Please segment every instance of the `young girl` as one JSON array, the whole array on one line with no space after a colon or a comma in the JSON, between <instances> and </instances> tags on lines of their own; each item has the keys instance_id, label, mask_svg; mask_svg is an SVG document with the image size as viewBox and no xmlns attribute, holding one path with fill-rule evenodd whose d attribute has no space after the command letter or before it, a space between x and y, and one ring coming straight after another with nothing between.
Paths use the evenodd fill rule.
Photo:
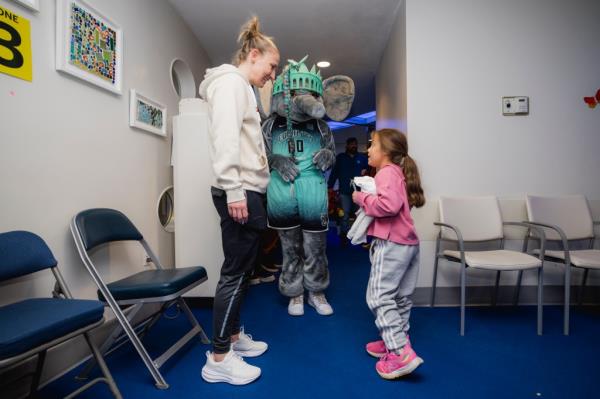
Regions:
<instances>
[{"instance_id":1,"label":"young girl","mask_svg":"<svg viewBox=\"0 0 600 399\"><path fill-rule=\"evenodd\" d=\"M383 340L372 342L366 345L366 349L369 354L380 359L376 364L376 370L384 379L393 379L410 373L424 362L411 347L407 333L409 329L409 317L412 303L409 297L413 292L417 281L419 257L419 240L416 233L410 211L413 206L420 207L424 205L425 200L416 163L408 154L407 140L405 134L393 129L383 129L372 132L372 142L368 152L368 164L377 169L375 179L377 194L373 195L362 192L354 192L352 197L354 202L363 208L366 214L375 218L368 229L368 234L374 238L370 250L371 270L366 297L367 303L376 318L375 322Z\"/></svg>"}]
</instances>

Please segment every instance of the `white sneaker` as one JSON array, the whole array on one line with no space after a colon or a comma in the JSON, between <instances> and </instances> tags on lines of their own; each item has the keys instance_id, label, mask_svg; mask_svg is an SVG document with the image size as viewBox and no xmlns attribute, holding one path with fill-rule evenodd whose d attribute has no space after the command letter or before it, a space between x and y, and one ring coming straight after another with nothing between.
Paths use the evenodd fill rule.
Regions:
<instances>
[{"instance_id":1,"label":"white sneaker","mask_svg":"<svg viewBox=\"0 0 600 399\"><path fill-rule=\"evenodd\" d=\"M215 361L212 354L208 351L206 353L207 360L202 370L202 378L209 383L224 382L234 385L243 385L251 383L261 375L261 369L257 367L248 364L238 355L234 351L230 350L222 361L218 362Z\"/></svg>"},{"instance_id":2,"label":"white sneaker","mask_svg":"<svg viewBox=\"0 0 600 399\"><path fill-rule=\"evenodd\" d=\"M231 349L241 356L246 357L254 357L259 356L265 352L268 348L268 344L264 342L260 341L254 341L251 335L246 334L242 328L239 334L239 339L232 344Z\"/></svg>"},{"instance_id":3,"label":"white sneaker","mask_svg":"<svg viewBox=\"0 0 600 399\"><path fill-rule=\"evenodd\" d=\"M290 300L288 306L288 313L293 316L300 316L304 314L304 296L303 294L299 295L300 296L290 298Z\"/></svg>"},{"instance_id":4,"label":"white sneaker","mask_svg":"<svg viewBox=\"0 0 600 399\"><path fill-rule=\"evenodd\" d=\"M322 293L317 293L309 292L308 299L308 304L315 308L318 314L327 316L333 314L333 310L331 306L327 301L326 296Z\"/></svg>"}]
</instances>

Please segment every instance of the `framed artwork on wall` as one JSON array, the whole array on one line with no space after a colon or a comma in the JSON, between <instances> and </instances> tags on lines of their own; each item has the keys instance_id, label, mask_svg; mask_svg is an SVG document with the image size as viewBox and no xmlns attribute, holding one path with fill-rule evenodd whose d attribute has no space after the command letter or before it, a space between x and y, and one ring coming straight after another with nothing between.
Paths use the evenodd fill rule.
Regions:
<instances>
[{"instance_id":1,"label":"framed artwork on wall","mask_svg":"<svg viewBox=\"0 0 600 399\"><path fill-rule=\"evenodd\" d=\"M57 0L56 53L56 69L67 73L117 94L121 94L123 61L123 36L122 29L111 19L82 0Z\"/></svg>"},{"instance_id":2,"label":"framed artwork on wall","mask_svg":"<svg viewBox=\"0 0 600 399\"><path fill-rule=\"evenodd\" d=\"M130 89L130 126L145 130L161 136L167 136L166 126L167 114L167 107L141 94L134 89Z\"/></svg>"},{"instance_id":3,"label":"framed artwork on wall","mask_svg":"<svg viewBox=\"0 0 600 399\"><path fill-rule=\"evenodd\" d=\"M17 3L18 3L31 10L35 11L39 11L39 0L12 0Z\"/></svg>"}]
</instances>

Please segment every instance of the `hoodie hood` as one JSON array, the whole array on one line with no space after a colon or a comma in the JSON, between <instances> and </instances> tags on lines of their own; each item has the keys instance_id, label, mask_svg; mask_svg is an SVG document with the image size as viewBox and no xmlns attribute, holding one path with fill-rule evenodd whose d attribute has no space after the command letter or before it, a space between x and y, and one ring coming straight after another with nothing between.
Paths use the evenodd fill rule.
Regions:
<instances>
[{"instance_id":1,"label":"hoodie hood","mask_svg":"<svg viewBox=\"0 0 600 399\"><path fill-rule=\"evenodd\" d=\"M247 79L240 73L238 68L233 65L229 64L224 64L217 67L207 69L204 78L199 87L199 93L201 97L206 100L207 98L207 90L210 84L220 77L227 74L236 74L238 75L247 82Z\"/></svg>"}]
</instances>

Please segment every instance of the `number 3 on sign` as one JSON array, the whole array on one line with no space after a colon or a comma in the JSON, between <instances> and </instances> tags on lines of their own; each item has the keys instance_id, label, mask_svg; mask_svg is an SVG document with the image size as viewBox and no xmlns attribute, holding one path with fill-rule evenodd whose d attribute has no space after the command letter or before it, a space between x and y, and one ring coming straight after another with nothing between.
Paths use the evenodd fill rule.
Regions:
<instances>
[{"instance_id":1,"label":"number 3 on sign","mask_svg":"<svg viewBox=\"0 0 600 399\"><path fill-rule=\"evenodd\" d=\"M22 17L7 9L0 7L0 72L20 78L32 82L31 40L30 39L30 24L29 20Z\"/></svg>"}]
</instances>

